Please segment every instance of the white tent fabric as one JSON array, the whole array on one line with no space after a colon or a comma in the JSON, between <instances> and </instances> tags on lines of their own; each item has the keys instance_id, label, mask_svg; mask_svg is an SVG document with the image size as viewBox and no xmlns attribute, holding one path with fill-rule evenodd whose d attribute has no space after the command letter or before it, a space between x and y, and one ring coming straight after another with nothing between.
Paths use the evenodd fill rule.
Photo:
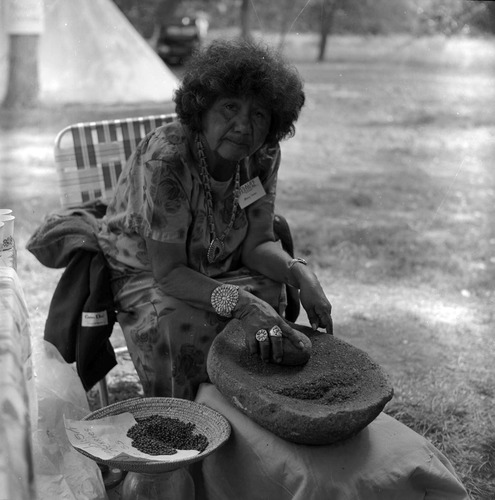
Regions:
<instances>
[{"instance_id":1,"label":"white tent fabric","mask_svg":"<svg viewBox=\"0 0 495 500\"><path fill-rule=\"evenodd\" d=\"M39 55L40 101L47 103L98 103L107 104L155 102L166 102L171 100L177 84L177 79L111 0L45 0L45 28L40 38ZM4 28L0 34L0 97L5 96L8 64L8 38L5 20L0 26Z\"/></svg>"}]
</instances>

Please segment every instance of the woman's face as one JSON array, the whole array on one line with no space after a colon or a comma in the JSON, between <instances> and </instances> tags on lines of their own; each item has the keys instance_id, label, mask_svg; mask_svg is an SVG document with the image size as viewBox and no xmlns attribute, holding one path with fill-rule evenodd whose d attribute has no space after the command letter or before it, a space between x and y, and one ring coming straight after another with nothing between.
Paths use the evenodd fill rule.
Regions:
<instances>
[{"instance_id":1,"label":"woman's face","mask_svg":"<svg viewBox=\"0 0 495 500\"><path fill-rule=\"evenodd\" d=\"M264 143L270 127L271 115L269 111L257 101L252 98L228 97L217 99L210 109L204 114L202 122L204 136L213 159L221 162L226 160L230 162L236 162L252 154L260 148Z\"/></svg>"}]
</instances>

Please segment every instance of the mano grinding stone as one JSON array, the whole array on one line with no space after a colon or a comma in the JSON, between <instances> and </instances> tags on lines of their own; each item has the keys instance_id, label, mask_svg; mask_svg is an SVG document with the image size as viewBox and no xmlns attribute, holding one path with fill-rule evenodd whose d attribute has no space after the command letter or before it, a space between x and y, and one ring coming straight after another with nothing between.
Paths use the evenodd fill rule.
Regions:
<instances>
[{"instance_id":1,"label":"mano grinding stone","mask_svg":"<svg viewBox=\"0 0 495 500\"><path fill-rule=\"evenodd\" d=\"M258 355L250 355L245 345L244 332L239 321L233 319L213 342L207 360L207 369L211 380L223 395L236 407L257 423L283 439L302 444L320 445L331 444L354 436L374 420L393 396L393 390L385 371L363 351L333 336L320 332L314 332L307 326L291 325L309 337L312 343L311 356L307 363L297 366L289 366L263 362Z\"/></svg>"}]
</instances>

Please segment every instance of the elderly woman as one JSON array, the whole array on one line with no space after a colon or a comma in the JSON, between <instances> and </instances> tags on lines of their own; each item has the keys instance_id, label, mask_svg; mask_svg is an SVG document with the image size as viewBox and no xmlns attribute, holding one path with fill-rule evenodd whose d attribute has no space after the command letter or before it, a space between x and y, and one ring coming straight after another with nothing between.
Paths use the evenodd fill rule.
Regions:
<instances>
[{"instance_id":1,"label":"elderly woman","mask_svg":"<svg viewBox=\"0 0 495 500\"><path fill-rule=\"evenodd\" d=\"M258 44L240 42L216 42L192 59L175 97L178 120L153 131L142 141L123 172L98 239L111 268L119 321L146 395L172 396L204 402L229 418L235 438L200 463L204 473L197 472L196 484L204 484L205 497L221 500L353 498L367 500L419 500L426 497L438 500L467 500L467 494L447 459L425 439L383 413L354 439L336 446L304 446L286 442L257 425L227 402L213 385L207 384L206 355L213 340L231 318L240 319L250 351L268 362L281 363L289 341L297 350L305 337L283 319L285 285L297 288L311 326L332 332L331 307L315 275L302 259L292 259L275 239L273 227L277 175L280 163L279 141L294 134L294 124L305 101L301 81L295 69L274 53Z\"/></svg>"},{"instance_id":2,"label":"elderly woman","mask_svg":"<svg viewBox=\"0 0 495 500\"><path fill-rule=\"evenodd\" d=\"M275 239L273 228L277 176L281 158L279 141L294 134L294 126L305 100L301 80L296 70L275 53L260 45L244 42L216 42L192 59L175 96L177 120L152 132L142 141L125 168L108 209L99 241L112 270L113 286L120 321L131 356L147 396L169 396L193 399L200 383L206 381L206 356L212 341L232 317L241 321L250 351L259 353L265 361L280 363L283 359L283 336L300 350L303 334L291 328L283 318L284 284L299 289L301 302L314 329L322 327L332 333L331 307L316 276L303 259L293 259Z\"/></svg>"}]
</instances>

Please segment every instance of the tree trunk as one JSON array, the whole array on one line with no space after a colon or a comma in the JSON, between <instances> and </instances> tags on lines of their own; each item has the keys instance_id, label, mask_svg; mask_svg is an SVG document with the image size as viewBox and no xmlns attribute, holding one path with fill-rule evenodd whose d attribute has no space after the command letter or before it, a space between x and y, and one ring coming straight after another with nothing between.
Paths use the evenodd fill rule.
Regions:
<instances>
[{"instance_id":1,"label":"tree trunk","mask_svg":"<svg viewBox=\"0 0 495 500\"><path fill-rule=\"evenodd\" d=\"M251 38L250 27L250 0L242 0L241 9L241 20L240 18L241 26L241 38L248 40Z\"/></svg>"},{"instance_id":2,"label":"tree trunk","mask_svg":"<svg viewBox=\"0 0 495 500\"><path fill-rule=\"evenodd\" d=\"M322 11L320 27L320 34L319 51L317 61L320 62L324 61L327 44L328 35L330 34L336 10L338 9L339 0L323 0L322 5Z\"/></svg>"},{"instance_id":3,"label":"tree trunk","mask_svg":"<svg viewBox=\"0 0 495 500\"><path fill-rule=\"evenodd\" d=\"M489 18L489 24L490 32L495 35L495 4L492 2L485 2Z\"/></svg>"},{"instance_id":4,"label":"tree trunk","mask_svg":"<svg viewBox=\"0 0 495 500\"><path fill-rule=\"evenodd\" d=\"M9 60L9 73L7 93L3 103L3 107L8 108L27 108L37 104L38 100L39 86L38 61L38 47L39 35L23 35L11 34L9 38L10 39Z\"/></svg>"},{"instance_id":5,"label":"tree trunk","mask_svg":"<svg viewBox=\"0 0 495 500\"><path fill-rule=\"evenodd\" d=\"M278 49L282 50L285 44L286 38L288 32L291 27L291 21L293 18L293 12L294 0L285 0L284 4L282 8L283 9L280 15L281 16L280 29L280 36L278 45Z\"/></svg>"}]
</instances>

